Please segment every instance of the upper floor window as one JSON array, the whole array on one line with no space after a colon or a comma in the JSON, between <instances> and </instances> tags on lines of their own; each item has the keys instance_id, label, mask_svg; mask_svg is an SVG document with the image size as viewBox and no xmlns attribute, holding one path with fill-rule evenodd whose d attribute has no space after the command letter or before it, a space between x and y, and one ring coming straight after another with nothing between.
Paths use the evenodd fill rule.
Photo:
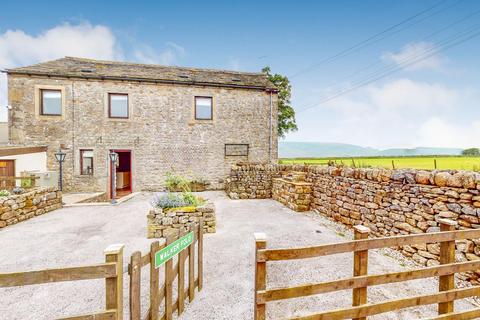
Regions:
<instances>
[{"instance_id":1,"label":"upper floor window","mask_svg":"<svg viewBox=\"0 0 480 320\"><path fill-rule=\"evenodd\" d=\"M93 150L89 149L91 150L80 150L80 169L81 175L93 175Z\"/></svg>"},{"instance_id":2,"label":"upper floor window","mask_svg":"<svg viewBox=\"0 0 480 320\"><path fill-rule=\"evenodd\" d=\"M41 115L56 116L62 116L62 94L61 90L41 89L41 100L40 113Z\"/></svg>"},{"instance_id":3,"label":"upper floor window","mask_svg":"<svg viewBox=\"0 0 480 320\"><path fill-rule=\"evenodd\" d=\"M204 97L196 96L195 99L195 119L198 120L212 120L213 118L213 101L212 97Z\"/></svg>"},{"instance_id":4,"label":"upper floor window","mask_svg":"<svg viewBox=\"0 0 480 320\"><path fill-rule=\"evenodd\" d=\"M109 96L109 117L112 118L128 118L129 116L128 98L128 94L124 94L110 93Z\"/></svg>"}]
</instances>

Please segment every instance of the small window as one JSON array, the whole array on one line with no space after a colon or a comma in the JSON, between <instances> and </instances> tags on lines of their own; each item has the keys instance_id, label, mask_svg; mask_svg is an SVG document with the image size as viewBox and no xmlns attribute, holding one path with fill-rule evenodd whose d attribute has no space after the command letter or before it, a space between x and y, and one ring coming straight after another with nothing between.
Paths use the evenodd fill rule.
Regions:
<instances>
[{"instance_id":1,"label":"small window","mask_svg":"<svg viewBox=\"0 0 480 320\"><path fill-rule=\"evenodd\" d=\"M112 118L128 118L129 116L128 98L128 94L109 94L109 117Z\"/></svg>"},{"instance_id":2,"label":"small window","mask_svg":"<svg viewBox=\"0 0 480 320\"><path fill-rule=\"evenodd\" d=\"M80 150L80 165L81 175L93 175L93 150Z\"/></svg>"},{"instance_id":3,"label":"small window","mask_svg":"<svg viewBox=\"0 0 480 320\"><path fill-rule=\"evenodd\" d=\"M41 115L56 116L62 116L62 94L60 90L41 90L41 104L40 113Z\"/></svg>"},{"instance_id":4,"label":"small window","mask_svg":"<svg viewBox=\"0 0 480 320\"><path fill-rule=\"evenodd\" d=\"M195 97L195 119L198 120L212 120L212 116L213 112L212 107L212 97Z\"/></svg>"}]
</instances>

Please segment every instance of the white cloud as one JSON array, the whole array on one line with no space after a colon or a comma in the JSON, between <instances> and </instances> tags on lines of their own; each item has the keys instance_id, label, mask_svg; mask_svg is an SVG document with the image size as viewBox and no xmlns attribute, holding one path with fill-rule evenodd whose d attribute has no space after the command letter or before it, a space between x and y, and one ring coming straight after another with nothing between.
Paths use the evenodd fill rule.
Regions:
<instances>
[{"instance_id":1,"label":"white cloud","mask_svg":"<svg viewBox=\"0 0 480 320\"><path fill-rule=\"evenodd\" d=\"M398 52L387 52L382 55L382 60L393 63L399 66L409 65L405 68L408 70L421 70L425 69L436 70L440 70L446 59L438 54L438 50L433 43L425 42L414 42L406 45ZM429 57L414 63L410 65L413 61L428 56Z\"/></svg>"},{"instance_id":2,"label":"white cloud","mask_svg":"<svg viewBox=\"0 0 480 320\"><path fill-rule=\"evenodd\" d=\"M137 43L125 54L124 49L120 45L118 40L109 27L101 25L93 25L88 22L84 22L77 24L65 23L54 27L36 35L30 35L21 30L8 30L0 35L0 69L11 68L19 66L24 66L68 56L73 56L109 60L124 60L126 55L139 62L150 63L171 64L185 55L185 49L176 43L167 42L163 51L157 51L145 44ZM5 106L7 102L7 89L6 78L5 74L0 74L0 121L6 121L7 115Z\"/></svg>"},{"instance_id":3,"label":"white cloud","mask_svg":"<svg viewBox=\"0 0 480 320\"><path fill-rule=\"evenodd\" d=\"M177 62L178 58L185 56L186 50L181 46L175 43L171 42L167 42L165 48L162 52L158 52L150 46L146 44L135 44L136 49L134 50L133 54L136 60L140 62L167 65L171 65Z\"/></svg>"},{"instance_id":4,"label":"white cloud","mask_svg":"<svg viewBox=\"0 0 480 320\"><path fill-rule=\"evenodd\" d=\"M456 147L461 147L466 148L480 145L478 138L480 135L480 121L472 121L465 124L455 123L450 118L448 121L438 117L432 117L425 121L421 126L418 133L419 140L418 140L421 145L431 146Z\"/></svg>"},{"instance_id":5,"label":"white cloud","mask_svg":"<svg viewBox=\"0 0 480 320\"><path fill-rule=\"evenodd\" d=\"M405 78L392 80L381 85L371 85L351 94L337 98L309 111L297 114L297 122L299 126L299 131L288 135L288 141L316 141L349 143L380 148L428 146L447 147L462 147L472 145L480 134L480 122L469 123L470 119L480 119L480 114L473 102L478 100L473 91L457 89L442 84L417 81Z\"/></svg>"},{"instance_id":6,"label":"white cloud","mask_svg":"<svg viewBox=\"0 0 480 320\"><path fill-rule=\"evenodd\" d=\"M371 99L374 106L381 110L392 111L398 111L403 113L407 113L413 111L421 111L428 112L437 111L441 109L452 107L459 97L456 91L440 84L420 82L404 78L392 81L380 87L371 86L367 88Z\"/></svg>"},{"instance_id":7,"label":"white cloud","mask_svg":"<svg viewBox=\"0 0 480 320\"><path fill-rule=\"evenodd\" d=\"M115 37L109 28L101 25L94 26L86 22L77 25L73 25L66 23L55 27L35 36L30 35L20 30L7 30L4 34L0 35L0 66L6 68L29 64L41 61L51 60L65 56L72 55L89 58L108 59L122 58L121 52L117 45Z\"/></svg>"}]
</instances>

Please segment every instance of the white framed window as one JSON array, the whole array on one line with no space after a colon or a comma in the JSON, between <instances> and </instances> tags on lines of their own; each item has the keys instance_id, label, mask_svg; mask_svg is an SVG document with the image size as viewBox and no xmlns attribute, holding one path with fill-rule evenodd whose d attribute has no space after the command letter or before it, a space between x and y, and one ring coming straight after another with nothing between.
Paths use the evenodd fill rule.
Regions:
<instances>
[{"instance_id":1,"label":"white framed window","mask_svg":"<svg viewBox=\"0 0 480 320\"><path fill-rule=\"evenodd\" d=\"M108 99L109 100L108 107L108 114L109 118L113 118L128 119L129 117L129 111L128 94L110 93L109 92Z\"/></svg>"},{"instance_id":2,"label":"white framed window","mask_svg":"<svg viewBox=\"0 0 480 320\"><path fill-rule=\"evenodd\" d=\"M212 97L199 96L195 96L195 111L194 109L195 120L212 120L213 118L213 101Z\"/></svg>"},{"instance_id":3,"label":"white framed window","mask_svg":"<svg viewBox=\"0 0 480 320\"><path fill-rule=\"evenodd\" d=\"M40 91L40 115L53 116L62 116L62 90L42 89Z\"/></svg>"}]
</instances>

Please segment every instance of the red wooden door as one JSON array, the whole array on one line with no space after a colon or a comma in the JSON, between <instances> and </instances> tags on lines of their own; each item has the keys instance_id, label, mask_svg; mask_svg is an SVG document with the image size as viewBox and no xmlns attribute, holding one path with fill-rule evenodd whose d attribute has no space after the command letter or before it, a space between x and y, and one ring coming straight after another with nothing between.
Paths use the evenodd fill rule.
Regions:
<instances>
[{"instance_id":1,"label":"red wooden door","mask_svg":"<svg viewBox=\"0 0 480 320\"><path fill-rule=\"evenodd\" d=\"M15 187L15 180L12 178L15 177L15 160L0 160L0 188L5 189L9 189ZM6 177L10 178L12 179L3 179Z\"/></svg>"}]
</instances>

